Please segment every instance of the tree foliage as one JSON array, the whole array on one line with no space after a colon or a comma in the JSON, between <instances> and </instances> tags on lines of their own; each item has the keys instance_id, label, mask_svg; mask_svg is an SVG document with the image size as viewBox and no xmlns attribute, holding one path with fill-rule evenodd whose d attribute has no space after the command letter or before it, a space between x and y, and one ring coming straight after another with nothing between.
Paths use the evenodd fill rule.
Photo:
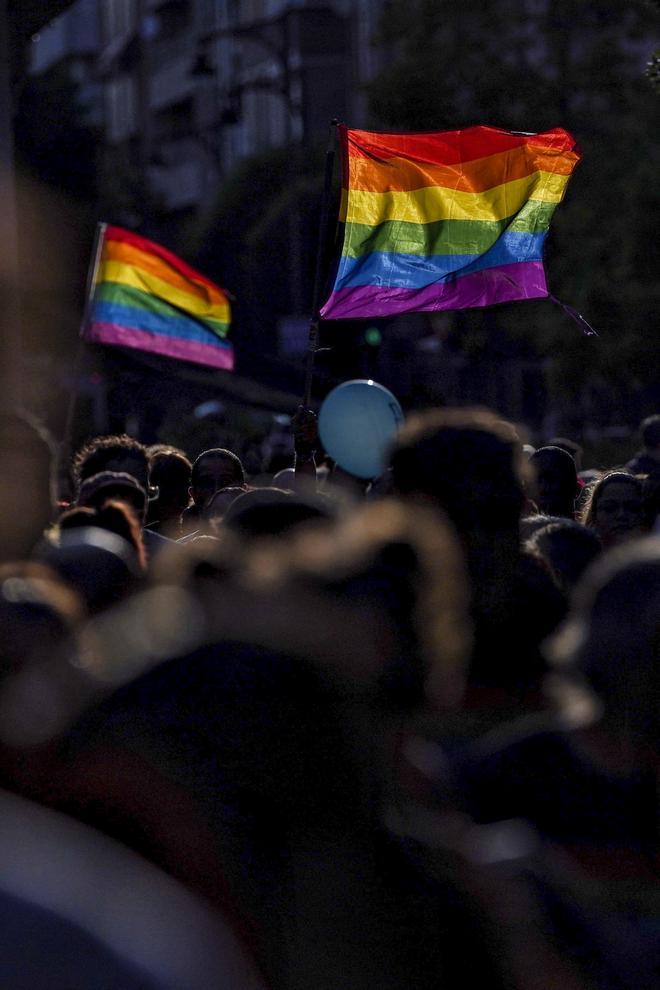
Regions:
<instances>
[{"instance_id":1,"label":"tree foliage","mask_svg":"<svg viewBox=\"0 0 660 990\"><path fill-rule=\"evenodd\" d=\"M657 373L657 335L654 330L660 295L657 279L660 260L656 227L659 203L658 183L657 98L643 75L652 39L654 15L649 6L619 2L584 3L579 0L486 0L479 4L458 4L444 0L390 0L378 39L390 53L385 69L369 88L372 123L379 128L442 130L482 123L513 130L538 131L562 125L576 136L584 157L553 220L546 257L551 291L580 310L600 332L599 340L583 339L559 309L548 303L499 307L496 318L511 334L531 338L541 351L554 357L562 387L578 389L589 375L602 376L634 388L649 387ZM486 318L474 312L471 322Z\"/></svg>"},{"instance_id":2,"label":"tree foliage","mask_svg":"<svg viewBox=\"0 0 660 990\"><path fill-rule=\"evenodd\" d=\"M322 149L306 148L303 156L301 149L283 147L272 150L245 160L219 191L217 199L189 233L188 251L202 270L229 290L237 298L234 313L237 345L253 353L272 352L276 349L275 325L278 317L292 312L292 254L298 253L300 288L304 313L311 314L311 297L323 179ZM293 223L298 240L298 251L292 252Z\"/></svg>"}]
</instances>

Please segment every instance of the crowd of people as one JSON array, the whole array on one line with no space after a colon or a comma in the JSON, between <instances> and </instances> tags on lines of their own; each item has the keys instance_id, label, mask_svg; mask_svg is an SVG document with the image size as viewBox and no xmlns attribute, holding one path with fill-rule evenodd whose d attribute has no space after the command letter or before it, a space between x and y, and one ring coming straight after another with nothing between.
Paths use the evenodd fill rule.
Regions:
<instances>
[{"instance_id":1,"label":"crowd of people","mask_svg":"<svg viewBox=\"0 0 660 990\"><path fill-rule=\"evenodd\" d=\"M392 442L384 475L369 482L353 478L322 454L312 413L302 409L294 420L295 462L256 486L233 451L213 447L196 456L166 444L149 447L126 435L95 437L71 459L71 497L65 505L53 488L52 450L38 426L20 415L0 419L7 481L0 495L4 523L0 572L0 795L6 827L0 829L0 909L10 934L0 946L2 988L272 988L276 990L395 990L486 985L495 990L650 990L660 983L660 414L642 423L643 449L626 464L583 468L579 444L558 436L532 448L517 427L485 409L452 408L412 414Z\"/></svg>"}]
</instances>

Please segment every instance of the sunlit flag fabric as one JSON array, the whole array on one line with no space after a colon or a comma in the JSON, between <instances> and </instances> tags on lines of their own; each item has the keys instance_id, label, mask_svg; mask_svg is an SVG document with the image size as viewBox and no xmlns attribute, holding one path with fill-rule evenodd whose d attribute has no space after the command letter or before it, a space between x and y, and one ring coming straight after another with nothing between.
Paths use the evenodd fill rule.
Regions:
<instances>
[{"instance_id":1,"label":"sunlit flag fabric","mask_svg":"<svg viewBox=\"0 0 660 990\"><path fill-rule=\"evenodd\" d=\"M82 333L84 339L94 342L131 348L228 370L234 367L233 349L227 338L231 318L229 301L226 292L168 250L153 242L117 226L101 225L98 259Z\"/></svg>"},{"instance_id":2,"label":"sunlit flag fabric","mask_svg":"<svg viewBox=\"0 0 660 990\"><path fill-rule=\"evenodd\" d=\"M552 214L563 197L570 176L580 157L574 137L559 128L536 134L513 133L486 126L476 126L456 131L396 134L354 130L339 126L344 171L340 220L343 226L343 246L332 291L320 312L324 319L384 317L407 312L461 309L549 296L543 262L543 250Z\"/></svg>"}]
</instances>

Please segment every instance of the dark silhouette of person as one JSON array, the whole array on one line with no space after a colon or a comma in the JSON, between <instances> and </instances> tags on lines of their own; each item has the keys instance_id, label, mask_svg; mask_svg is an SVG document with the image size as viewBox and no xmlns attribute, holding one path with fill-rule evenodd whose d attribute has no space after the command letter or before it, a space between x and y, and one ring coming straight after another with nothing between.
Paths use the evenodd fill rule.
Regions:
<instances>
[{"instance_id":1,"label":"dark silhouette of person","mask_svg":"<svg viewBox=\"0 0 660 990\"><path fill-rule=\"evenodd\" d=\"M569 596L586 569L602 552L602 544L595 532L574 520L565 519L558 521L553 521L536 531L526 544L527 548L536 553L540 554L547 564L557 585L564 594Z\"/></svg>"},{"instance_id":2,"label":"dark silhouette of person","mask_svg":"<svg viewBox=\"0 0 660 990\"><path fill-rule=\"evenodd\" d=\"M148 447L150 482L159 489L157 497L149 501L147 523L149 529L175 539L181 537L181 515L189 504L192 468L192 464L184 452L176 448L163 445Z\"/></svg>"},{"instance_id":3,"label":"dark silhouette of person","mask_svg":"<svg viewBox=\"0 0 660 990\"><path fill-rule=\"evenodd\" d=\"M220 448L213 448L202 452L193 463L191 476L190 495L195 506L200 510L204 508L209 499L215 492L228 487L245 487L246 481L243 466L237 455L226 449Z\"/></svg>"},{"instance_id":4,"label":"dark silhouette of person","mask_svg":"<svg viewBox=\"0 0 660 990\"><path fill-rule=\"evenodd\" d=\"M209 502L216 493L228 488L247 489L243 465L237 455L225 448L213 448L202 452L193 463L189 492L192 502L182 513L182 532L184 541L202 534L205 530L205 512Z\"/></svg>"},{"instance_id":5,"label":"dark silhouette of person","mask_svg":"<svg viewBox=\"0 0 660 990\"><path fill-rule=\"evenodd\" d=\"M130 504L120 498L107 497L97 508L90 505L81 505L65 511L56 522L60 533L79 528L96 527L107 530L121 537L133 548L140 571L147 572L147 558L138 514Z\"/></svg>"},{"instance_id":6,"label":"dark silhouette of person","mask_svg":"<svg viewBox=\"0 0 660 990\"><path fill-rule=\"evenodd\" d=\"M224 513L222 525L241 535L245 539L264 537L285 537L292 533L298 526L335 518L337 514L337 507L331 499L312 492L300 493L285 490L274 487L268 487L245 492L234 499Z\"/></svg>"},{"instance_id":7,"label":"dark silhouette of person","mask_svg":"<svg viewBox=\"0 0 660 990\"><path fill-rule=\"evenodd\" d=\"M149 472L149 460L146 447L137 440L127 435L109 435L94 438L75 455L72 466L72 471L77 501L82 484L87 480L100 473L111 472L130 475L146 493L149 499L154 498L158 495L158 489L150 483ZM154 531L143 529L143 538L149 560L166 547L171 541L166 537ZM143 526L146 518L146 504L141 522Z\"/></svg>"},{"instance_id":8,"label":"dark silhouette of person","mask_svg":"<svg viewBox=\"0 0 660 990\"><path fill-rule=\"evenodd\" d=\"M473 699L477 690L486 699L486 708L518 704L525 696L530 704L540 703L539 690L545 663L539 649L540 642L556 627L565 610L563 598L547 573L534 561L521 555L519 531L528 467L516 429L485 409L442 409L413 417L402 427L390 455L395 492L407 499L422 500L443 510L455 526L465 547L472 588L472 613L475 624L475 639L470 678Z\"/></svg>"},{"instance_id":9,"label":"dark silhouette of person","mask_svg":"<svg viewBox=\"0 0 660 990\"><path fill-rule=\"evenodd\" d=\"M572 439L563 437L552 437L541 446L546 447L550 446L557 447L566 451L570 454L574 461L578 474L582 467L583 450L582 446Z\"/></svg>"},{"instance_id":10,"label":"dark silhouette of person","mask_svg":"<svg viewBox=\"0 0 660 990\"><path fill-rule=\"evenodd\" d=\"M595 900L607 906L611 939L626 941L635 961L626 985L657 986L660 973L660 925L657 912L657 869L659 846L657 796L660 754L660 664L658 624L660 613L660 540L649 538L628 543L600 556L577 586L569 618L547 645L554 672L549 686L557 705L555 716L533 722L528 719L480 738L463 770L463 789L469 811L480 822L519 818L531 822L545 841L553 843L578 868Z\"/></svg>"},{"instance_id":11,"label":"dark silhouette of person","mask_svg":"<svg viewBox=\"0 0 660 990\"><path fill-rule=\"evenodd\" d=\"M640 431L643 446L625 466L626 470L636 475L660 474L660 414L656 413L644 419L640 425Z\"/></svg>"},{"instance_id":12,"label":"dark silhouette of person","mask_svg":"<svg viewBox=\"0 0 660 990\"><path fill-rule=\"evenodd\" d=\"M576 499L580 492L575 462L571 454L559 447L546 446L539 448L531 455L529 462L534 471L533 499L541 513L574 519Z\"/></svg>"}]
</instances>

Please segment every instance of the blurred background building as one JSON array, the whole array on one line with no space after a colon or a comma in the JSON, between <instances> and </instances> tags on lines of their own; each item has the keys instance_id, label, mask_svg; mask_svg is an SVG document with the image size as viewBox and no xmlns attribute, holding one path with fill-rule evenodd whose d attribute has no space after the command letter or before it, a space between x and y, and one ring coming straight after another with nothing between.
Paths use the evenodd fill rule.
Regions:
<instances>
[{"instance_id":1,"label":"blurred background building","mask_svg":"<svg viewBox=\"0 0 660 990\"><path fill-rule=\"evenodd\" d=\"M644 62L652 52L655 27L650 6L582 3L577 0L502 0L469 7L409 0L78 0L52 6L37 19L30 4L13 3L15 20L25 23L15 72L17 153L22 166L73 213L59 226L74 243L79 269L71 265L47 345L27 355L32 380L49 382L64 363L66 384L84 396L94 427L126 428L158 440L183 409L200 407L220 391L223 398L280 414L294 408L300 392L316 247L324 152L331 118L374 129L441 129L481 122L523 131L563 125L576 134L585 154L549 238L548 263L552 290L586 315L602 336L586 339L559 309L544 301L471 311L323 325L315 393L316 402L340 379L373 376L394 390L406 408L441 403L489 405L512 419L525 421L535 435L564 433L628 443L638 419L658 408L657 347L650 328L658 313L653 266L658 251L652 223L657 153L650 136L658 99L644 78ZM93 353L78 375L72 368L89 249L98 219L116 222L162 242L233 292L237 375L210 372L118 352ZM27 45L23 36L35 23L38 29ZM32 321L43 330L43 306Z\"/></svg>"},{"instance_id":2,"label":"blurred background building","mask_svg":"<svg viewBox=\"0 0 660 990\"><path fill-rule=\"evenodd\" d=\"M88 122L101 126L104 159L112 170L130 169L133 179L139 175L170 221L206 205L220 183L241 160L272 147L324 140L332 117L350 120L356 127L364 124L367 111L363 86L377 73L383 55L373 43L383 0L338 0L334 3L241 0L78 0L33 38L29 71L37 76L63 65L79 86L79 102L89 110Z\"/></svg>"}]
</instances>

